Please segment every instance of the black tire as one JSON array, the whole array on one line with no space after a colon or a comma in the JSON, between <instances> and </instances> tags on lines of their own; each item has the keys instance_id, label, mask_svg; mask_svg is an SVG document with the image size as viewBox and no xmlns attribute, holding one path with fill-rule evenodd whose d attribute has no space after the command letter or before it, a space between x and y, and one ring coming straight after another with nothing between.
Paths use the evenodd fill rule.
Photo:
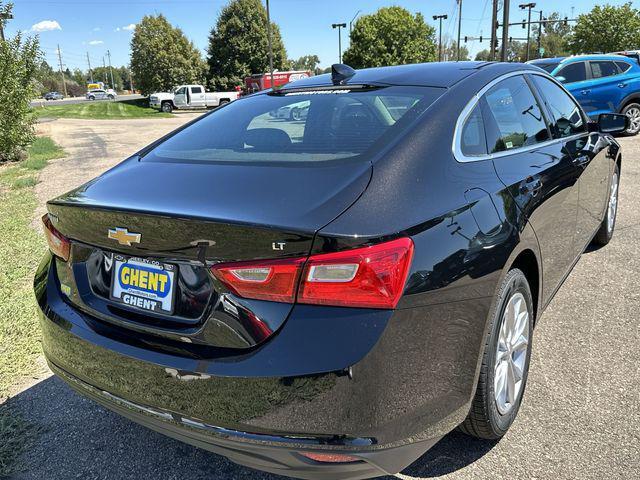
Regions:
<instances>
[{"instance_id":1,"label":"black tire","mask_svg":"<svg viewBox=\"0 0 640 480\"><path fill-rule=\"evenodd\" d=\"M630 120L635 119L635 122L631 121L629 128L625 130L624 135L630 136L634 136L640 133L640 104L636 103L630 103L622 109L621 113L630 117Z\"/></svg>"},{"instance_id":2,"label":"black tire","mask_svg":"<svg viewBox=\"0 0 640 480\"><path fill-rule=\"evenodd\" d=\"M218 106L220 107L229 103L230 103L230 100L226 99L221 99Z\"/></svg>"},{"instance_id":3,"label":"black tire","mask_svg":"<svg viewBox=\"0 0 640 480\"><path fill-rule=\"evenodd\" d=\"M300 109L296 107L291 110L290 116L290 120L293 121L299 121L300 119Z\"/></svg>"},{"instance_id":4,"label":"black tire","mask_svg":"<svg viewBox=\"0 0 640 480\"><path fill-rule=\"evenodd\" d=\"M171 102L166 101L161 104L161 111L165 113L172 113L173 109L173 106Z\"/></svg>"},{"instance_id":5,"label":"black tire","mask_svg":"<svg viewBox=\"0 0 640 480\"><path fill-rule=\"evenodd\" d=\"M605 246L610 242L613 236L615 228L615 224L617 215L618 197L620 174L619 166L616 164L611 181L608 200L604 218L600 227L593 240L594 245ZM608 214L612 203L615 199L612 215Z\"/></svg>"},{"instance_id":6,"label":"black tire","mask_svg":"<svg viewBox=\"0 0 640 480\"><path fill-rule=\"evenodd\" d=\"M523 272L518 269L512 269L507 275L500 288L497 300L492 312L491 321L487 334L478 385L469 414L459 428L463 432L471 436L483 439L499 439L505 434L516 418L525 390L529 364L530 360L534 318L532 297L529 285ZM526 347L526 354L520 389L508 412L501 414L497 405L494 392L494 383L495 375L494 366L499 335L508 301L519 292L524 298L529 316L528 327L528 343Z\"/></svg>"},{"instance_id":7,"label":"black tire","mask_svg":"<svg viewBox=\"0 0 640 480\"><path fill-rule=\"evenodd\" d=\"M94 101L95 100L95 96L90 96L89 99L90 101Z\"/></svg>"},{"instance_id":8,"label":"black tire","mask_svg":"<svg viewBox=\"0 0 640 480\"><path fill-rule=\"evenodd\" d=\"M109 100L113 100L116 98L112 95L109 95L108 98Z\"/></svg>"}]
</instances>

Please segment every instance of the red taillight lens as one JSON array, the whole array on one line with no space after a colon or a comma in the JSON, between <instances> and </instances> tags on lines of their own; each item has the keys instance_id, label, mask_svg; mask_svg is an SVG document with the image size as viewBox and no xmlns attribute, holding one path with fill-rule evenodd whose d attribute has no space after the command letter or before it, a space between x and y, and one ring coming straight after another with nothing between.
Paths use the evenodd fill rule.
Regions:
<instances>
[{"instance_id":1,"label":"red taillight lens","mask_svg":"<svg viewBox=\"0 0 640 480\"><path fill-rule=\"evenodd\" d=\"M349 455L333 453L326 453L304 452L300 452L300 456L301 455L317 462L326 463L350 463L362 461L360 458Z\"/></svg>"},{"instance_id":2,"label":"red taillight lens","mask_svg":"<svg viewBox=\"0 0 640 480\"><path fill-rule=\"evenodd\" d=\"M48 214L46 214L41 218L44 225L44 231L48 244L49 248L53 254L59 257L64 261L68 261L70 254L70 241L54 228Z\"/></svg>"},{"instance_id":3,"label":"red taillight lens","mask_svg":"<svg viewBox=\"0 0 640 480\"><path fill-rule=\"evenodd\" d=\"M245 262L215 265L212 269L213 274L233 292L241 297L290 303L296 302L296 290L298 303L338 306L391 309L395 308L403 292L413 254L413 241L407 237L376 245L341 252L311 256L307 259L302 258L267 261Z\"/></svg>"},{"instance_id":4,"label":"red taillight lens","mask_svg":"<svg viewBox=\"0 0 640 480\"><path fill-rule=\"evenodd\" d=\"M396 240L363 248L340 252L311 256L307 261L299 290L298 303L342 306L392 309L396 306L403 292L413 254L413 241L409 238L401 238Z\"/></svg>"},{"instance_id":5,"label":"red taillight lens","mask_svg":"<svg viewBox=\"0 0 640 480\"><path fill-rule=\"evenodd\" d=\"M211 269L213 274L233 292L242 297L288 303L294 303L296 290L302 265L306 259L292 259L221 264L216 265Z\"/></svg>"}]
</instances>

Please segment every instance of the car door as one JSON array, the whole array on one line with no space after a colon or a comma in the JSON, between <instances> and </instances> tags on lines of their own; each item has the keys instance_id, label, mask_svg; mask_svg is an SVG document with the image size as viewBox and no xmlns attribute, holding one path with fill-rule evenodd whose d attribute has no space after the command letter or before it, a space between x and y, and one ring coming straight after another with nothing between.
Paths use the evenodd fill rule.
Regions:
<instances>
[{"instance_id":1,"label":"car door","mask_svg":"<svg viewBox=\"0 0 640 480\"><path fill-rule=\"evenodd\" d=\"M180 108L184 108L188 105L187 96L187 87L181 87L175 92L174 99L174 103L176 107Z\"/></svg>"},{"instance_id":2,"label":"car door","mask_svg":"<svg viewBox=\"0 0 640 480\"><path fill-rule=\"evenodd\" d=\"M565 149L562 140L554 139L544 113L525 76L519 75L504 79L484 94L484 119L489 151L492 155L496 172L533 228L539 241L544 280L542 301L546 303L571 267L576 257L575 241L576 219L578 204L578 170Z\"/></svg>"},{"instance_id":3,"label":"car door","mask_svg":"<svg viewBox=\"0 0 640 480\"><path fill-rule=\"evenodd\" d=\"M587 71L587 65L585 61L576 61L563 64L552 73L578 101L583 108L588 114L591 109L591 85Z\"/></svg>"},{"instance_id":4,"label":"car door","mask_svg":"<svg viewBox=\"0 0 640 480\"><path fill-rule=\"evenodd\" d=\"M205 98L205 94L203 88L199 86L193 86L189 87L190 91L190 105L195 108L203 108L206 104Z\"/></svg>"},{"instance_id":5,"label":"car door","mask_svg":"<svg viewBox=\"0 0 640 480\"><path fill-rule=\"evenodd\" d=\"M609 145L603 136L598 133L588 131L588 120L570 95L549 78L539 75L531 75L532 80L545 104L552 123L552 131L555 138L563 138L565 151L570 155L579 179L578 183L579 187L578 208L576 224L575 247L577 252L581 253L590 241L600 225L607 205L609 180L611 167L606 155L606 149Z\"/></svg>"},{"instance_id":6,"label":"car door","mask_svg":"<svg viewBox=\"0 0 640 480\"><path fill-rule=\"evenodd\" d=\"M608 60L592 60L588 62L591 79L589 83L590 95L590 108L589 115L593 118L602 113L609 113L616 112L620 103L626 94L627 85L621 77L621 73L614 61Z\"/></svg>"}]
</instances>

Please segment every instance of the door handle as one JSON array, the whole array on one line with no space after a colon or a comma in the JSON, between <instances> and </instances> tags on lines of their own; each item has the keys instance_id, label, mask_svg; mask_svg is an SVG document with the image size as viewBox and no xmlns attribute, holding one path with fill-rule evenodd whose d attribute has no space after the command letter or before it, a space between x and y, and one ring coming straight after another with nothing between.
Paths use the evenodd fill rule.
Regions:
<instances>
[{"instance_id":1,"label":"door handle","mask_svg":"<svg viewBox=\"0 0 640 480\"><path fill-rule=\"evenodd\" d=\"M581 93L583 95L587 95L592 91L590 90L582 90Z\"/></svg>"},{"instance_id":2,"label":"door handle","mask_svg":"<svg viewBox=\"0 0 640 480\"><path fill-rule=\"evenodd\" d=\"M585 155L581 155L573 159L573 164L577 166L583 166L589 163L590 160L589 156Z\"/></svg>"},{"instance_id":3,"label":"door handle","mask_svg":"<svg viewBox=\"0 0 640 480\"><path fill-rule=\"evenodd\" d=\"M521 194L525 195L530 194L535 197L539 193L542 188L542 183L539 178L535 179L532 177L528 177L525 181L524 185L522 185L521 190Z\"/></svg>"},{"instance_id":4,"label":"door handle","mask_svg":"<svg viewBox=\"0 0 640 480\"><path fill-rule=\"evenodd\" d=\"M625 83L621 83L617 85L619 86L617 87L622 88L624 88L628 85Z\"/></svg>"}]
</instances>

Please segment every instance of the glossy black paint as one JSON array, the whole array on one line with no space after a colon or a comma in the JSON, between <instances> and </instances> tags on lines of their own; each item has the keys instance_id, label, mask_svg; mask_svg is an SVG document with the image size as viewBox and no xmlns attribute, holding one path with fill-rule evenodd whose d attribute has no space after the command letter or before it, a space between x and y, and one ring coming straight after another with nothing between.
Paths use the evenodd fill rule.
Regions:
<instances>
[{"instance_id":1,"label":"glossy black paint","mask_svg":"<svg viewBox=\"0 0 640 480\"><path fill-rule=\"evenodd\" d=\"M389 145L370 162L305 171L295 167L217 166L145 163L134 157L87 185L49 203L49 210L58 220L55 227L74 241L70 263L45 256L36 276L35 289L40 308L44 351L54 370L83 393L143 423L258 468L310 478L360 478L398 471L466 418L476 384L489 315L499 283L514 263L534 259L527 272L540 315L597 229L603 217L611 172L621 156L615 139L595 132L501 157L461 163L451 153L456 120L475 93L494 80L513 71L540 72L536 67L510 64L450 63L358 71L346 84L393 84L433 86L447 89L401 140ZM218 261L297 256L341 250L399 237L410 236L416 247L403 298L395 311L280 304L236 298L208 274L207 266ZM114 310L99 283L109 281L104 262L114 252L173 261L193 274L184 285L181 315L165 319ZM335 449L351 451L366 464L328 470L322 465L302 465L290 457L299 449ZM134 248L114 245L106 236L106 229L123 225L151 240ZM156 411L158 419L127 411L119 399ZM318 76L292 86L332 85L330 76ZM293 246L287 251L273 251L271 244L284 239ZM254 447L262 450L254 455L279 460L274 464L249 458ZM154 185L170 180L172 188L158 195ZM72 287L68 297L61 293L60 283ZM282 460L282 448L289 454L288 461ZM208 426L194 432L194 424ZM267 327L256 329L256 320Z\"/></svg>"}]
</instances>

